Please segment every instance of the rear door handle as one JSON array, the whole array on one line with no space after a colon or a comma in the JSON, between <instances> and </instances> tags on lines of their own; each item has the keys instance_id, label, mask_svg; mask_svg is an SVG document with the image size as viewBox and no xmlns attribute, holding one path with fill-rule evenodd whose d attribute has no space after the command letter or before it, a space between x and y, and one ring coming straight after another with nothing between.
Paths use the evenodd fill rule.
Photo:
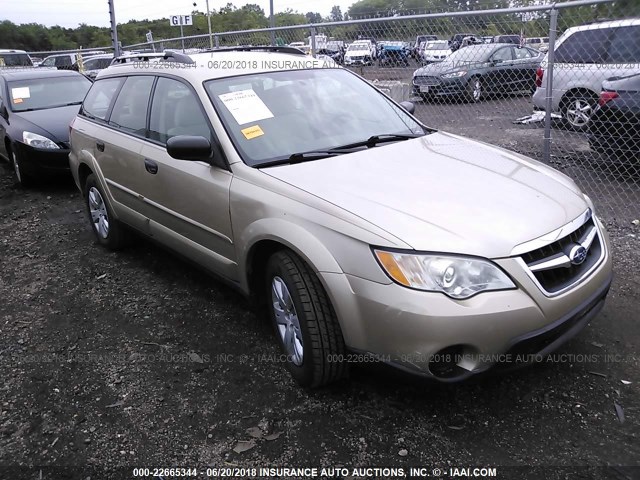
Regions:
<instances>
[{"instance_id":1,"label":"rear door handle","mask_svg":"<svg viewBox=\"0 0 640 480\"><path fill-rule=\"evenodd\" d=\"M99 152L104 152L105 146L104 142L100 141L96 141L96 146Z\"/></svg>"},{"instance_id":2,"label":"rear door handle","mask_svg":"<svg viewBox=\"0 0 640 480\"><path fill-rule=\"evenodd\" d=\"M148 172L152 174L156 174L158 171L158 167L157 163L152 160L145 158L144 161L145 168Z\"/></svg>"}]
</instances>

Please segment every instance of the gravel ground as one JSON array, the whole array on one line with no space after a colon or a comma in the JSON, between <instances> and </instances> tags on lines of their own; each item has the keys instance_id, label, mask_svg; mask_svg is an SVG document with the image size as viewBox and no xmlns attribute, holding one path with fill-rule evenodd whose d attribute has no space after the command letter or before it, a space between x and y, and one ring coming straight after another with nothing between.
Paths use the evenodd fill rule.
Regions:
<instances>
[{"instance_id":1,"label":"gravel ground","mask_svg":"<svg viewBox=\"0 0 640 480\"><path fill-rule=\"evenodd\" d=\"M171 254L142 239L123 252L112 253L98 246L91 235L80 196L69 178L25 190L16 185L7 164L0 168L0 371L0 466L85 465L96 467L94 478L108 478L107 468L134 466L395 466L421 465L446 469L452 466L556 466L546 470L498 471L498 478L569 478L638 478L639 470L561 470L556 467L640 466L639 326L637 309L640 299L640 229L629 214L609 215L606 220L615 249L615 280L605 308L592 324L546 363L525 370L457 385L445 385L401 377L369 367L354 368L350 381L321 390L307 391L296 386L278 360L275 340L270 329L252 314L247 303L237 294ZM512 135L497 125L485 139L526 152L530 133ZM57 471L0 469L0 478L87 478L76 471L64 475ZM455 126L457 114L439 121L451 123L451 130L477 137L478 122L497 123L489 118ZM498 101L480 109L488 117L500 109ZM508 126L520 132L540 131ZM420 105L422 115L430 105ZM238 447L251 447L237 454Z\"/></svg>"}]
</instances>

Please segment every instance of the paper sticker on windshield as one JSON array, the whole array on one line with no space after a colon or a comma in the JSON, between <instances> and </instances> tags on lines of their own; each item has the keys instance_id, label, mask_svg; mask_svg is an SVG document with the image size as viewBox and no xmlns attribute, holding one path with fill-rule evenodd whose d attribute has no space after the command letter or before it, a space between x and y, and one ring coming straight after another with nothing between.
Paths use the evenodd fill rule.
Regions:
<instances>
[{"instance_id":1,"label":"paper sticker on windshield","mask_svg":"<svg viewBox=\"0 0 640 480\"><path fill-rule=\"evenodd\" d=\"M19 99L30 98L30 92L29 87L19 87L15 88L12 88L11 92L13 99Z\"/></svg>"},{"instance_id":2,"label":"paper sticker on windshield","mask_svg":"<svg viewBox=\"0 0 640 480\"><path fill-rule=\"evenodd\" d=\"M252 89L238 91L218 95L221 100L239 125L243 125L248 123L266 119L274 116L270 110Z\"/></svg>"},{"instance_id":3,"label":"paper sticker on windshield","mask_svg":"<svg viewBox=\"0 0 640 480\"><path fill-rule=\"evenodd\" d=\"M19 104L23 102L23 99L21 98L16 98L12 100L14 104Z\"/></svg>"},{"instance_id":4,"label":"paper sticker on windshield","mask_svg":"<svg viewBox=\"0 0 640 480\"><path fill-rule=\"evenodd\" d=\"M259 125L254 125L256 126L249 127L241 130L241 132L245 137L245 138L249 140L263 135L265 134Z\"/></svg>"}]
</instances>

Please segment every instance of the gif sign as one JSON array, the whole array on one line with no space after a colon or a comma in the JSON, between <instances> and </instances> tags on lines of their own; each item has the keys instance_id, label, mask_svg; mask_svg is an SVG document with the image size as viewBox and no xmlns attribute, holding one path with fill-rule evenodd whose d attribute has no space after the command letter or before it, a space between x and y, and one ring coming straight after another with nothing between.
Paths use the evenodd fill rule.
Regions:
<instances>
[{"instance_id":1,"label":"gif sign","mask_svg":"<svg viewBox=\"0 0 640 480\"><path fill-rule=\"evenodd\" d=\"M173 26L184 26L193 25L193 20L191 15L174 15L170 17L170 25Z\"/></svg>"}]
</instances>

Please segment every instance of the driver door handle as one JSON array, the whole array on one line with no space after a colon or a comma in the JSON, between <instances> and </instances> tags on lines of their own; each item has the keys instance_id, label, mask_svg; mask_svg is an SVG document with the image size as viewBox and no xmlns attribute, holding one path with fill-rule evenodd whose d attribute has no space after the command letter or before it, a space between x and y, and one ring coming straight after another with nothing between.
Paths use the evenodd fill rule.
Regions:
<instances>
[{"instance_id":1,"label":"driver door handle","mask_svg":"<svg viewBox=\"0 0 640 480\"><path fill-rule=\"evenodd\" d=\"M158 164L154 161L147 158L145 158L144 161L145 169L151 174L157 174L158 170Z\"/></svg>"}]
</instances>

